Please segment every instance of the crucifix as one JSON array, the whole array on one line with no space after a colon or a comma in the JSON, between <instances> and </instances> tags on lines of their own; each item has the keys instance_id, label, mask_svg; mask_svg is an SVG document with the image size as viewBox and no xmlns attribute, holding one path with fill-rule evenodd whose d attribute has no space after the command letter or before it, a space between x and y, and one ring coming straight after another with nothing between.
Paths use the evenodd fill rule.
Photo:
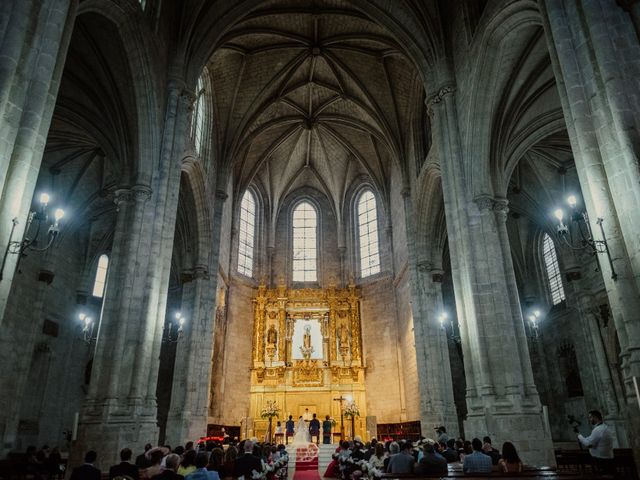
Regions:
<instances>
[{"instance_id":1,"label":"crucifix","mask_svg":"<svg viewBox=\"0 0 640 480\"><path fill-rule=\"evenodd\" d=\"M340 442L342 442L344 438L344 434L343 413L343 402L349 398L345 397L341 394L340 397L332 399L335 401L339 401L340 403Z\"/></svg>"}]
</instances>

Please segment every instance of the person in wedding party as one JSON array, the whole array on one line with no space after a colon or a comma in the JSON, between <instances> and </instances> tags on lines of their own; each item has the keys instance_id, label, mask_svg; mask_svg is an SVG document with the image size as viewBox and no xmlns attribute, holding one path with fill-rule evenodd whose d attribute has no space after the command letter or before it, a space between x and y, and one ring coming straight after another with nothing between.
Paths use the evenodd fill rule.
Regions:
<instances>
[{"instance_id":1,"label":"person in wedding party","mask_svg":"<svg viewBox=\"0 0 640 480\"><path fill-rule=\"evenodd\" d=\"M330 444L331 442L331 436L332 424L330 420L330 416L326 415L325 419L322 424L323 436L323 444Z\"/></svg>"},{"instance_id":2,"label":"person in wedding party","mask_svg":"<svg viewBox=\"0 0 640 480\"><path fill-rule=\"evenodd\" d=\"M320 442L320 423L316 416L315 412L312 416L312 419L309 424L309 431L311 439L312 442L313 440L314 435L316 439L316 443L319 444Z\"/></svg>"}]
</instances>

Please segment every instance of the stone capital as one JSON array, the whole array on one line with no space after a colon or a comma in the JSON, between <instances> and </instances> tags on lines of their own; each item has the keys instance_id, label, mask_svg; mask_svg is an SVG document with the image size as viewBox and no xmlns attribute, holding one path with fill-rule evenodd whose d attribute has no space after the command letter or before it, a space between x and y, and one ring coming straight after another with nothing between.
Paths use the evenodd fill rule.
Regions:
<instances>
[{"instance_id":1,"label":"stone capital","mask_svg":"<svg viewBox=\"0 0 640 480\"><path fill-rule=\"evenodd\" d=\"M494 201L493 197L487 194L482 194L477 196L473 200L480 212L481 213L492 210L494 205Z\"/></svg>"},{"instance_id":2,"label":"stone capital","mask_svg":"<svg viewBox=\"0 0 640 480\"><path fill-rule=\"evenodd\" d=\"M228 198L228 194L223 190L216 190L215 193L215 198L224 202Z\"/></svg>"},{"instance_id":3,"label":"stone capital","mask_svg":"<svg viewBox=\"0 0 640 480\"><path fill-rule=\"evenodd\" d=\"M150 199L152 191L151 188L145 185L136 185L131 188L133 198L136 202L143 203Z\"/></svg>"},{"instance_id":4,"label":"stone capital","mask_svg":"<svg viewBox=\"0 0 640 480\"><path fill-rule=\"evenodd\" d=\"M127 187L122 187L124 188L117 189L114 194L114 203L119 207L121 204L130 203L133 201L133 194L131 189Z\"/></svg>"},{"instance_id":5,"label":"stone capital","mask_svg":"<svg viewBox=\"0 0 640 480\"><path fill-rule=\"evenodd\" d=\"M433 107L438 104L442 102L445 97L454 93L456 89L454 84L444 84L438 89L437 93L430 96L425 99L425 104L427 108L427 112L430 117L434 116L433 115Z\"/></svg>"},{"instance_id":6,"label":"stone capital","mask_svg":"<svg viewBox=\"0 0 640 480\"><path fill-rule=\"evenodd\" d=\"M193 272L193 278L196 279L209 279L209 273L208 268L204 265L198 265L194 267Z\"/></svg>"},{"instance_id":7,"label":"stone capital","mask_svg":"<svg viewBox=\"0 0 640 480\"><path fill-rule=\"evenodd\" d=\"M498 199L494 199L493 204L493 209L496 213L497 217L502 221L506 221L509 210L508 205L508 200L503 198Z\"/></svg>"}]
</instances>

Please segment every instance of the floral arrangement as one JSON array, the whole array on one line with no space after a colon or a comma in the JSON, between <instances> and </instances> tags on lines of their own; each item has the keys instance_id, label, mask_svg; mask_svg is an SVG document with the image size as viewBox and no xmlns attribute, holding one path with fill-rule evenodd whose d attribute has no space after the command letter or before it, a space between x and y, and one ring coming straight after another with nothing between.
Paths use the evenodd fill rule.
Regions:
<instances>
[{"instance_id":1,"label":"floral arrangement","mask_svg":"<svg viewBox=\"0 0 640 480\"><path fill-rule=\"evenodd\" d=\"M330 416L329 421L332 427L336 427L337 422L336 421L332 416L331 418Z\"/></svg>"},{"instance_id":2,"label":"floral arrangement","mask_svg":"<svg viewBox=\"0 0 640 480\"><path fill-rule=\"evenodd\" d=\"M346 455L338 453L334 453L333 458L338 460L339 468L343 478L348 478L348 473L349 471L352 477L363 478L367 478L370 480L375 480L381 478L384 472L370 464L369 462L363 459L359 460L354 459L351 455Z\"/></svg>"},{"instance_id":3,"label":"floral arrangement","mask_svg":"<svg viewBox=\"0 0 640 480\"><path fill-rule=\"evenodd\" d=\"M258 472L255 470L252 471L252 480L262 480L267 478L271 474L275 472L276 476L280 476L279 474L283 468L286 468L289 460L287 452L281 455L279 459L275 461L270 463L266 463L262 460L262 472Z\"/></svg>"},{"instance_id":4,"label":"floral arrangement","mask_svg":"<svg viewBox=\"0 0 640 480\"><path fill-rule=\"evenodd\" d=\"M261 414L261 418L271 419L271 418L279 416L280 410L275 401L267 401L266 406L262 409Z\"/></svg>"},{"instance_id":5,"label":"floral arrangement","mask_svg":"<svg viewBox=\"0 0 640 480\"><path fill-rule=\"evenodd\" d=\"M344 415L344 416L348 418L352 418L360 416L360 414L359 409L355 403L356 402L351 402L345 406Z\"/></svg>"}]
</instances>

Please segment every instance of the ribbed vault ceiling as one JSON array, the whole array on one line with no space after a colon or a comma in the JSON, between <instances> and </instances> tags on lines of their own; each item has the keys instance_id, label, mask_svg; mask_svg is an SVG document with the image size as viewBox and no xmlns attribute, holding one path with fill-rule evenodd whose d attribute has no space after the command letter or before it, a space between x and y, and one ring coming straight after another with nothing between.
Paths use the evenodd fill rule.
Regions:
<instances>
[{"instance_id":1,"label":"ribbed vault ceiling","mask_svg":"<svg viewBox=\"0 0 640 480\"><path fill-rule=\"evenodd\" d=\"M332 201L339 217L342 210L346 191L357 176L367 175L383 197L387 197L391 169L404 159L406 136L413 108L422 102L422 87L415 69L398 44L385 31L359 12L338 1L315 2L310 9L308 1L288 2L278 1L265 4L227 32L213 56L209 65L214 101L214 131L217 136L218 154L223 162L232 162L237 196L252 182L266 193L274 215L288 193L301 186L311 186L325 192Z\"/></svg>"}]
</instances>

